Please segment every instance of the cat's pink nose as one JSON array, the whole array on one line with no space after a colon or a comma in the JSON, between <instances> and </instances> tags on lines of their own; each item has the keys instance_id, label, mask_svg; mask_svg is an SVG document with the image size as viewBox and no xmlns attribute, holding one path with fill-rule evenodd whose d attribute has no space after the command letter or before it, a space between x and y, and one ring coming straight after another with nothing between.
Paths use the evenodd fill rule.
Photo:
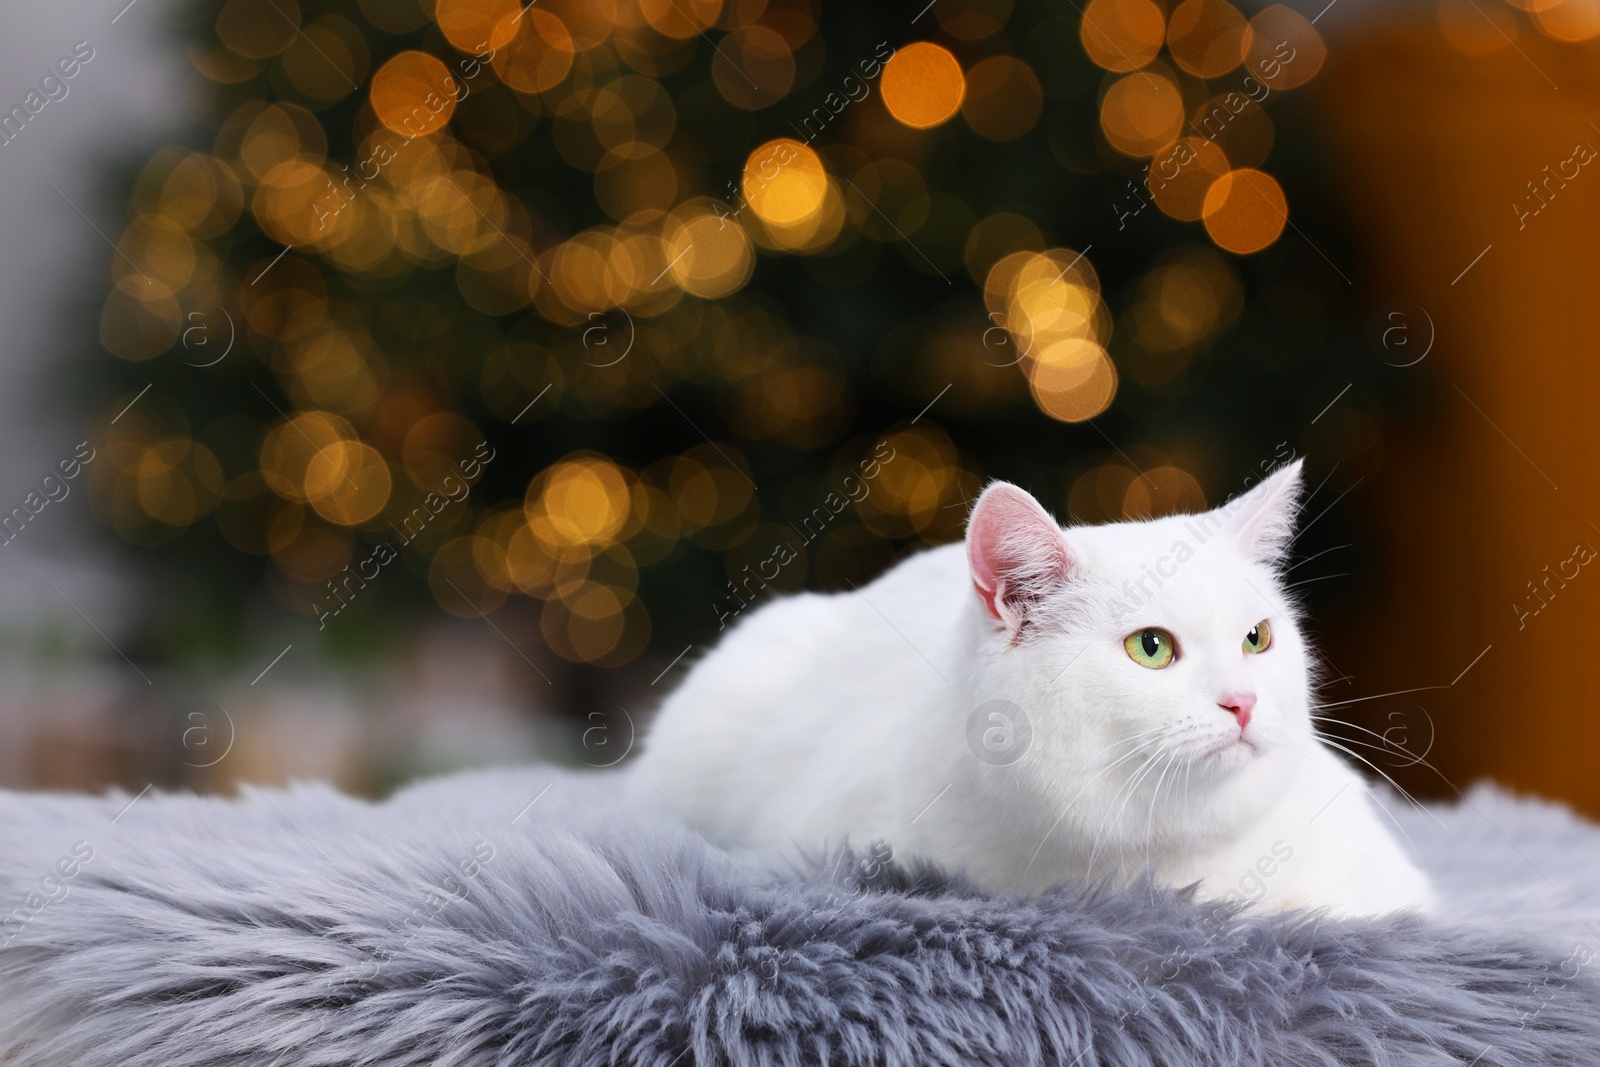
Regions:
<instances>
[{"instance_id":1,"label":"cat's pink nose","mask_svg":"<svg viewBox=\"0 0 1600 1067\"><path fill-rule=\"evenodd\" d=\"M1257 699L1255 693L1245 692L1225 694L1219 698L1218 705L1224 710L1235 716L1242 732L1248 725Z\"/></svg>"}]
</instances>

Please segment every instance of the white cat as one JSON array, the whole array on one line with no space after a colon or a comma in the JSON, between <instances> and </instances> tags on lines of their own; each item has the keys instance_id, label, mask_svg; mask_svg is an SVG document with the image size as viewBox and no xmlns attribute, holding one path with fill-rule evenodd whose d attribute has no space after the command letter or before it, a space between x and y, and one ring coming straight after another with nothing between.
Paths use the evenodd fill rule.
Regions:
<instances>
[{"instance_id":1,"label":"white cat","mask_svg":"<svg viewBox=\"0 0 1600 1067\"><path fill-rule=\"evenodd\" d=\"M1032 892L1074 877L1125 883L1146 870L1174 888L1199 882L1201 896L1249 901L1271 910L1309 904L1350 916L1432 906L1429 882L1388 833L1362 778L1317 739L1311 722L1311 656L1279 574L1291 537L1302 483L1298 461L1210 513L1063 530L1023 489L1000 481L987 487L970 516L966 542L920 552L854 593L794 595L749 612L665 702L634 772L635 789L672 807L718 845L780 851L887 840L899 857L922 856L965 871L986 889Z\"/></svg>"}]
</instances>

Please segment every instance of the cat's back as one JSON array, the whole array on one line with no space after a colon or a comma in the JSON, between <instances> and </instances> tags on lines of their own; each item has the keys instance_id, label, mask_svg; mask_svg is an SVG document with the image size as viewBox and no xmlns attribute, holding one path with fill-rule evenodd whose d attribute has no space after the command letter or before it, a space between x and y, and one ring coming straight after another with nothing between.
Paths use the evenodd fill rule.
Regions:
<instances>
[{"instance_id":1,"label":"cat's back","mask_svg":"<svg viewBox=\"0 0 1600 1067\"><path fill-rule=\"evenodd\" d=\"M695 664L663 705L647 737L638 772L648 787L665 795L714 837L741 838L740 826L760 819L762 810L790 809L827 795L826 781L861 779L852 769L865 760L877 764L904 715L932 685L943 688L952 635L966 580L964 558L959 543L912 555L870 584L836 594L801 593L748 609Z\"/></svg>"}]
</instances>

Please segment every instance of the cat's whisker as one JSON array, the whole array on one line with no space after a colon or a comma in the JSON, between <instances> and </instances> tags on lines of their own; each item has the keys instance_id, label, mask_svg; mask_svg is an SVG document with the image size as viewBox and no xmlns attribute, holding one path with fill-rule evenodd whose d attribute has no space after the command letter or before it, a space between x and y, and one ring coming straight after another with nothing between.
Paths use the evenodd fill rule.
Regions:
<instances>
[{"instance_id":1,"label":"cat's whisker","mask_svg":"<svg viewBox=\"0 0 1600 1067\"><path fill-rule=\"evenodd\" d=\"M1111 841L1111 833L1121 819L1123 812L1134 795L1139 784L1153 772L1158 763L1156 758L1171 758L1172 752L1157 753L1157 757L1149 757L1131 777L1127 784L1119 789L1113 796L1112 804L1125 792L1126 796L1112 817L1097 835L1096 843L1091 852L1089 863L1091 870L1095 860L1099 853L1101 845ZM1126 856L1118 844L1111 842L1118 851L1126 864Z\"/></svg>"},{"instance_id":2,"label":"cat's whisker","mask_svg":"<svg viewBox=\"0 0 1600 1067\"><path fill-rule=\"evenodd\" d=\"M1393 747L1376 745L1370 742L1354 738L1340 738L1336 740L1320 734L1322 740L1352 756L1357 754L1343 747L1341 743L1359 745L1375 751L1390 752L1396 751ZM1404 796L1417 809L1426 813L1442 826L1443 822L1427 806L1423 805L1397 784L1392 777L1380 770L1369 760L1363 760L1381 775L1390 785ZM1439 770L1425 760L1414 758L1412 765L1422 765L1435 773L1448 785L1455 786Z\"/></svg>"},{"instance_id":3,"label":"cat's whisker","mask_svg":"<svg viewBox=\"0 0 1600 1067\"><path fill-rule=\"evenodd\" d=\"M1153 842L1154 836L1154 820L1162 789L1169 771L1176 767L1176 759L1169 758L1166 765L1156 783L1152 797L1145 830L1145 838L1147 842Z\"/></svg>"},{"instance_id":4,"label":"cat's whisker","mask_svg":"<svg viewBox=\"0 0 1600 1067\"><path fill-rule=\"evenodd\" d=\"M1383 805L1379 804L1374 799L1373 807L1377 808L1391 823L1393 823L1400 836L1406 840L1407 844L1411 846L1414 853L1415 851L1415 843L1405 829ZM1337 799L1338 794L1334 794L1334 799ZM1336 781L1338 780L1337 776L1333 779ZM1332 801L1330 799L1329 804L1331 805ZM1348 753L1346 754L1355 755L1352 753ZM1400 787L1397 786L1394 788L1398 789ZM1360 758L1359 756L1354 758ZM1391 785L1393 784L1391 780Z\"/></svg>"},{"instance_id":5,"label":"cat's whisker","mask_svg":"<svg viewBox=\"0 0 1600 1067\"><path fill-rule=\"evenodd\" d=\"M1068 800L1066 805L1047 831L1034 851L1023 873L1023 880L1025 880L1048 841L1068 813L1076 809L1076 803L1087 791L1093 783L1122 763L1159 742L1160 738L1152 738L1096 772L1082 785L1077 794ZM1145 732L1156 733L1159 729Z\"/></svg>"},{"instance_id":6,"label":"cat's whisker","mask_svg":"<svg viewBox=\"0 0 1600 1067\"><path fill-rule=\"evenodd\" d=\"M1164 723L1147 730L1136 733L1107 745L1102 754L1107 754L1117 747L1151 735L1164 732L1169 728Z\"/></svg>"},{"instance_id":7,"label":"cat's whisker","mask_svg":"<svg viewBox=\"0 0 1600 1067\"><path fill-rule=\"evenodd\" d=\"M1373 762L1356 752L1324 737L1323 742L1353 758L1358 760L1372 769L1415 809L1431 815L1442 828L1443 823L1413 796ZM1374 806L1394 823L1396 827L1415 851L1415 847L1409 835L1383 804L1374 801Z\"/></svg>"},{"instance_id":8,"label":"cat's whisker","mask_svg":"<svg viewBox=\"0 0 1600 1067\"><path fill-rule=\"evenodd\" d=\"M1382 746L1349 738L1339 738L1350 743L1362 743L1373 749L1399 753L1410 760L1409 766L1423 766L1444 778L1442 773L1422 756L1412 752L1403 745L1393 743L1384 735L1355 723L1334 717L1313 715L1309 717L1314 721L1341 725L1359 731L1383 742Z\"/></svg>"},{"instance_id":9,"label":"cat's whisker","mask_svg":"<svg viewBox=\"0 0 1600 1067\"><path fill-rule=\"evenodd\" d=\"M1327 554L1333 551L1354 547L1350 544L1345 544L1322 550L1284 569L1281 573L1286 575L1294 570Z\"/></svg>"},{"instance_id":10,"label":"cat's whisker","mask_svg":"<svg viewBox=\"0 0 1600 1067\"><path fill-rule=\"evenodd\" d=\"M1370 759L1345 746L1340 740L1321 735L1319 739L1325 744L1357 760L1374 771L1380 778L1388 784L1413 805L1420 809L1423 806L1402 787L1385 771ZM1351 739L1341 739L1347 741Z\"/></svg>"},{"instance_id":11,"label":"cat's whisker","mask_svg":"<svg viewBox=\"0 0 1600 1067\"><path fill-rule=\"evenodd\" d=\"M1349 572L1316 577L1289 584L1284 586L1286 590L1321 581L1350 576Z\"/></svg>"},{"instance_id":12,"label":"cat's whisker","mask_svg":"<svg viewBox=\"0 0 1600 1067\"><path fill-rule=\"evenodd\" d=\"M1139 787L1149 780L1158 768L1164 774L1167 767L1171 766L1176 754L1173 750L1168 749L1159 754L1152 764L1128 790L1128 794L1117 814L1110 825L1114 827L1121 824L1122 812L1126 810L1136 795ZM1152 861L1154 852L1149 835L1135 842L1141 866L1146 866ZM1118 854L1123 862L1126 873L1134 873L1133 866L1127 863L1126 853L1119 847Z\"/></svg>"},{"instance_id":13,"label":"cat's whisker","mask_svg":"<svg viewBox=\"0 0 1600 1067\"><path fill-rule=\"evenodd\" d=\"M1324 710L1363 702L1412 693L1450 688L1450 686L1433 685L1389 692L1340 701L1309 705L1310 710Z\"/></svg>"},{"instance_id":14,"label":"cat's whisker","mask_svg":"<svg viewBox=\"0 0 1600 1067\"><path fill-rule=\"evenodd\" d=\"M1161 737L1152 737L1136 747L1095 773L1085 783L1083 788L1072 799L1073 805L1087 791L1088 787L1101 777L1119 765L1146 750L1160 743ZM1148 734L1157 734L1165 732L1164 728L1159 727L1153 730L1144 732ZM1113 746L1108 746L1107 751Z\"/></svg>"},{"instance_id":15,"label":"cat's whisker","mask_svg":"<svg viewBox=\"0 0 1600 1067\"><path fill-rule=\"evenodd\" d=\"M1110 804L1114 804L1125 788L1130 791L1137 783L1138 778L1150 765L1153 757L1148 755L1123 784L1119 786L1112 795ZM1106 824L1102 824L1095 832L1095 843L1087 863L1087 869L1092 872L1100 850L1100 845L1104 839L1108 829Z\"/></svg>"}]
</instances>

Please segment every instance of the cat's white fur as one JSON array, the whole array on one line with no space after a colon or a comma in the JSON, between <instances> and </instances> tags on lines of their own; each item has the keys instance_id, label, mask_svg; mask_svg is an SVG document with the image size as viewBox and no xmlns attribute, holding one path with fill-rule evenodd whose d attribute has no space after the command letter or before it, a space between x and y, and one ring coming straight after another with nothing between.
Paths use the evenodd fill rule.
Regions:
<instances>
[{"instance_id":1,"label":"cat's white fur","mask_svg":"<svg viewBox=\"0 0 1600 1067\"><path fill-rule=\"evenodd\" d=\"M1390 835L1362 778L1316 738L1311 717L1312 656L1280 577L1302 482L1297 462L1210 513L1063 529L1021 488L995 482L975 506L965 542L916 553L859 591L791 596L749 611L693 669L662 708L634 774L635 786L659 805L663 798L713 841L732 847L814 852L831 844L888 841L899 857L922 856L965 871L986 889L1030 892L1076 877L1126 882L1146 871L1175 888L1199 882L1201 896L1244 900L1274 909L1310 904L1346 915L1430 907L1429 882ZM1178 657L1161 670L1131 660L1123 639L1149 626L1175 634ZM1272 647L1256 655L1243 650L1244 636L1263 618L1271 625ZM1242 692L1258 698L1246 726L1218 700Z\"/></svg>"}]
</instances>

